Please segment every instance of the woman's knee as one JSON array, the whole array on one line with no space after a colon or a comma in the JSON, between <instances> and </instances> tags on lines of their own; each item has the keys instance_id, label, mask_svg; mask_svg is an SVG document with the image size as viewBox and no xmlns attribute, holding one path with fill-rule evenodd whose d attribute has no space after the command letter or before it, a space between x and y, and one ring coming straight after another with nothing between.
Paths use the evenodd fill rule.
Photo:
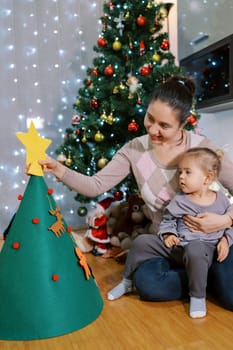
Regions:
<instances>
[{"instance_id":1,"label":"woman's knee","mask_svg":"<svg viewBox=\"0 0 233 350\"><path fill-rule=\"evenodd\" d=\"M156 257L148 260L141 264L135 272L134 275L134 283L139 295L143 300L154 301L162 301L175 300L180 299L187 295L188 291L188 282L186 273L184 269L178 269L172 268L170 263L168 259L160 257Z\"/></svg>"}]
</instances>

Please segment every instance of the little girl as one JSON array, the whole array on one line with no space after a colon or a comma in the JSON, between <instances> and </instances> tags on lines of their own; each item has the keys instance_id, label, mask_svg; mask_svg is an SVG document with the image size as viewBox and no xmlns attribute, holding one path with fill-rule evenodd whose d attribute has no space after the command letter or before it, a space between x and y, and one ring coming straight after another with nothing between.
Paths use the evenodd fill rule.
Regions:
<instances>
[{"instance_id":1,"label":"little girl","mask_svg":"<svg viewBox=\"0 0 233 350\"><path fill-rule=\"evenodd\" d=\"M153 242L146 252L142 252L137 249L131 249L128 255L122 282L108 293L108 299L112 300L116 299L132 290L132 275L138 266L138 254L140 254L140 263L143 259L142 253L144 254L145 260L154 257L163 257L167 258L179 266L185 266L189 282L190 308L190 317L195 318L204 317L206 314L206 292L208 271L213 261L216 252L218 262L222 262L227 256L229 252L229 247L233 242L233 229L231 228L207 234L202 232L190 232L183 220L183 216L188 214L195 216L204 212L209 212L217 214L224 214L227 210L230 204L228 198L220 191L216 192L210 189L211 183L217 179L221 167L220 159L221 155L208 148L199 148L191 148L184 154L179 163L179 185L181 192L174 196L166 208L160 225L159 236L153 236ZM135 248L136 247L141 245L136 243L137 239L143 239L143 234L134 241Z\"/></svg>"}]
</instances>

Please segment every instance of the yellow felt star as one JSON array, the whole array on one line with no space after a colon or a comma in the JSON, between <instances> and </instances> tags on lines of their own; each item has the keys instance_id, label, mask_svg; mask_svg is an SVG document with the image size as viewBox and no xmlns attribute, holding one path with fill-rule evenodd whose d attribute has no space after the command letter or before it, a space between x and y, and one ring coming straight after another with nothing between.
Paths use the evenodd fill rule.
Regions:
<instances>
[{"instance_id":1,"label":"yellow felt star","mask_svg":"<svg viewBox=\"0 0 233 350\"><path fill-rule=\"evenodd\" d=\"M44 138L39 136L33 122L31 121L28 133L16 133L17 137L26 148L26 165L30 167L29 168L27 172L32 175L43 176L43 171L41 165L38 164L38 161L46 158L46 154L45 152L51 142L51 140Z\"/></svg>"}]
</instances>

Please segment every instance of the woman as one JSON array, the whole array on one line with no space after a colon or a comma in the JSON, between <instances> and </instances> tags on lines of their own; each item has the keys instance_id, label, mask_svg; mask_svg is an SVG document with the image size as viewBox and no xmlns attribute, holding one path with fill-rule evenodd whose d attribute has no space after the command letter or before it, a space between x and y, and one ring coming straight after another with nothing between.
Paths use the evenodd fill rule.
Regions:
<instances>
[{"instance_id":1,"label":"woman","mask_svg":"<svg viewBox=\"0 0 233 350\"><path fill-rule=\"evenodd\" d=\"M46 172L52 173L65 184L74 190L86 196L95 197L120 183L132 171L147 208L147 216L152 220L153 233L157 233L164 207L177 192L177 166L179 159L183 152L192 147L207 147L215 150L217 148L208 138L183 130L190 114L195 90L195 86L192 80L179 77L171 77L155 91L149 104L144 121L147 134L134 139L121 148L103 169L91 177L80 174L67 168L58 162L50 158L40 162ZM164 258L152 258L140 265L133 275L135 285L141 297L147 300L170 300L181 298L187 290L187 282L184 270L178 271L170 267L168 261ZM224 305L233 310L233 292L228 295L228 287L233 291L233 279L228 270L228 265L233 266L233 249L225 263L220 266L213 267L210 273L214 291L223 303L222 296L225 295ZM224 215L205 213L195 218L187 215L186 222L190 229L208 233L217 230L223 229L232 226L233 208ZM222 170L219 177L220 182L233 194L233 180L231 175L233 171L233 164L225 155L222 164ZM149 233L144 241L140 240L141 244L140 248L143 252L151 242ZM219 290L215 290L216 281L220 283ZM226 265L226 271L222 265Z\"/></svg>"}]
</instances>

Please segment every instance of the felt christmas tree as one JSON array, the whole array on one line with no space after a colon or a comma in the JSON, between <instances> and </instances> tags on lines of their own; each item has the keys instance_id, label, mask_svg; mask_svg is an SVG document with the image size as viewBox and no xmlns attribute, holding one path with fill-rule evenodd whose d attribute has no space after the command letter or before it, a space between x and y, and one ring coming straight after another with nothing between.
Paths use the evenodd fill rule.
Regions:
<instances>
[{"instance_id":1,"label":"felt christmas tree","mask_svg":"<svg viewBox=\"0 0 233 350\"><path fill-rule=\"evenodd\" d=\"M1 295L0 312L0 339L17 340L29 340L53 337L80 329L94 321L100 315L103 305L103 301L98 287L85 257L76 245L71 234L71 229L65 221L62 214L53 197L53 190L46 185L41 167L38 163L39 159L45 159L45 151L51 140L40 137L32 123L28 133L17 133L17 136L27 149L26 163L29 167L28 171L30 175L26 189L23 195L19 195L20 205L11 223L7 237L0 255L0 291Z\"/></svg>"}]
</instances>

